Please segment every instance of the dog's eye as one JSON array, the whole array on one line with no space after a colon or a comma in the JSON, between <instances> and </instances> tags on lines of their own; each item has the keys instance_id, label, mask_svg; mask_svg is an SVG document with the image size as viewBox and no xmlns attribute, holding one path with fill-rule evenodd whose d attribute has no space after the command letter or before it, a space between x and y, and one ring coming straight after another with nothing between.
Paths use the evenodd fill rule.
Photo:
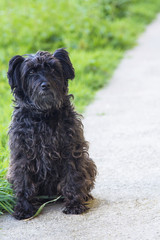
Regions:
<instances>
[{"instance_id":1,"label":"dog's eye","mask_svg":"<svg viewBox=\"0 0 160 240\"><path fill-rule=\"evenodd\" d=\"M30 73L30 75L35 73L35 71L36 70L32 69L28 72L29 75Z\"/></svg>"}]
</instances>

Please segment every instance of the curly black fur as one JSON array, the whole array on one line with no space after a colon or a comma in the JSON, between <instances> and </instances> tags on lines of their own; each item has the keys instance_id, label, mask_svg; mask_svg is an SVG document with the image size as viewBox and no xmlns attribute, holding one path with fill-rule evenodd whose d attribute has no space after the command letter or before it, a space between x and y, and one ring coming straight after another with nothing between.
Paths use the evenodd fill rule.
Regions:
<instances>
[{"instance_id":1,"label":"curly black fur","mask_svg":"<svg viewBox=\"0 0 160 240\"><path fill-rule=\"evenodd\" d=\"M70 101L71 95L68 95L68 79L74 79L74 70L69 58L67 51L63 49L58 49L53 55L48 52L40 51L33 55L28 55L25 57L17 55L10 60L8 74L9 83L15 99L15 106L9 132L11 157L10 155L10 164L8 178L13 187L17 198L17 202L14 211L15 218L20 219L24 219L32 216L36 212L35 202L36 196L43 195L51 196L60 194L64 196L65 206L63 212L67 214L80 214L87 210L85 203L91 196L90 192L94 186L96 171L96 167L88 153L88 145L84 138L83 131L83 126L81 120L80 115L76 113Z\"/></svg>"}]
</instances>

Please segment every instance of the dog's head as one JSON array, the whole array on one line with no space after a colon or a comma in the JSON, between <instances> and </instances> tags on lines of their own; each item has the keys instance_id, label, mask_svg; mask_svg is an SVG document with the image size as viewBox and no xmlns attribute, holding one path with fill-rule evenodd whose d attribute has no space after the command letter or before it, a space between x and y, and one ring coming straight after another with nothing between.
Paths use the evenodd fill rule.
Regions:
<instances>
[{"instance_id":1,"label":"dog's head","mask_svg":"<svg viewBox=\"0 0 160 240\"><path fill-rule=\"evenodd\" d=\"M74 69L68 55L67 51L63 49L58 49L52 55L48 52L42 51L37 52L35 55L28 55L25 57L17 55L12 58L9 63L8 76L10 86L13 93L16 99L32 104L36 108L42 110L48 110L54 108L61 108L64 98L68 91L68 79L74 79Z\"/></svg>"}]
</instances>

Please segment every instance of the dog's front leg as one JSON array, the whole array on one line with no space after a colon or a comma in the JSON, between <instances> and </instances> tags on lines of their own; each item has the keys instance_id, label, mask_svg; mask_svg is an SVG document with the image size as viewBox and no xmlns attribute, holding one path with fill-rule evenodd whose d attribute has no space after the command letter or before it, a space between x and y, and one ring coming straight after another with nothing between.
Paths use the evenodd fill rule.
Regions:
<instances>
[{"instance_id":1,"label":"dog's front leg","mask_svg":"<svg viewBox=\"0 0 160 240\"><path fill-rule=\"evenodd\" d=\"M62 211L66 214L80 214L84 212L89 209L85 204L85 200L86 200L88 195L86 190L85 187L85 180L83 176L83 172L80 172L78 171L70 164L67 169L66 174L62 182L61 183L61 191L63 195L65 202L65 207Z\"/></svg>"},{"instance_id":2,"label":"dog's front leg","mask_svg":"<svg viewBox=\"0 0 160 240\"><path fill-rule=\"evenodd\" d=\"M19 220L28 218L32 216L33 216L36 211L36 209L33 205L33 202L31 197L29 191L33 191L27 187L25 182L24 181L19 184L19 189L16 193L17 199L16 204L14 208L14 211L13 216L17 219Z\"/></svg>"},{"instance_id":3,"label":"dog's front leg","mask_svg":"<svg viewBox=\"0 0 160 240\"><path fill-rule=\"evenodd\" d=\"M33 216L36 211L36 209L33 205L33 200L34 200L33 196L35 196L35 187L33 183L31 182L31 178L28 172L24 171L22 165L20 165L16 167L12 173L13 174L12 176L13 182L11 179L11 182L13 185L14 190L16 198L16 204L14 208L14 211L13 216L17 219L19 220L28 218L32 216Z\"/></svg>"}]
</instances>

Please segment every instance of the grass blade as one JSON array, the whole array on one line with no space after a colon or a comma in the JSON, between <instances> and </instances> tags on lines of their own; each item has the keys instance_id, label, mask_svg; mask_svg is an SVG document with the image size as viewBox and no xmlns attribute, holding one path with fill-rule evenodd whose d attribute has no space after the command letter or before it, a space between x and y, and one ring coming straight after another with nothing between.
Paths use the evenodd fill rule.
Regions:
<instances>
[{"instance_id":1,"label":"grass blade","mask_svg":"<svg viewBox=\"0 0 160 240\"><path fill-rule=\"evenodd\" d=\"M48 201L40 206L40 207L35 214L35 215L29 218L24 220L24 221L28 221L31 220L39 215L43 209L47 204L55 202L61 198L63 196L59 196L55 199L51 199L53 200Z\"/></svg>"}]
</instances>

